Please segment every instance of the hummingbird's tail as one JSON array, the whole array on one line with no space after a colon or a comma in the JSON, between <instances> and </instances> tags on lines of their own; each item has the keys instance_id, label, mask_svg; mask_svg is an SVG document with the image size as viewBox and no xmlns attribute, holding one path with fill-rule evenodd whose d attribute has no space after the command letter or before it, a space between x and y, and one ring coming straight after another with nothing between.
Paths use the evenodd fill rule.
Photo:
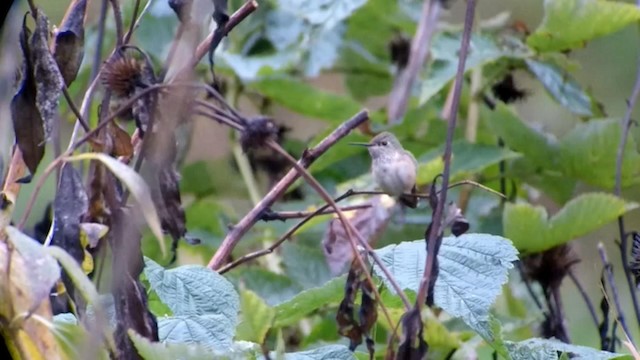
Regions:
<instances>
[{"instance_id":1,"label":"hummingbird's tail","mask_svg":"<svg viewBox=\"0 0 640 360\"><path fill-rule=\"evenodd\" d=\"M399 201L404 205L413 209L417 208L418 201L418 197L407 195L402 195L399 197ZM416 192L416 189L415 184L411 192L412 194Z\"/></svg>"}]
</instances>

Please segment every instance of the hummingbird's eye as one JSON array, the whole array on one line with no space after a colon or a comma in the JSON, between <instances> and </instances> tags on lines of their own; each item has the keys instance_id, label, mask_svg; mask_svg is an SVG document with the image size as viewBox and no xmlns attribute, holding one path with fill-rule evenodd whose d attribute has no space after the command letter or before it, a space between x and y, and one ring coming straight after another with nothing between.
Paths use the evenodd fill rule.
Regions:
<instances>
[{"instance_id":1,"label":"hummingbird's eye","mask_svg":"<svg viewBox=\"0 0 640 360\"><path fill-rule=\"evenodd\" d=\"M388 145L387 141L383 141L382 143L381 141L381 145L385 146Z\"/></svg>"}]
</instances>

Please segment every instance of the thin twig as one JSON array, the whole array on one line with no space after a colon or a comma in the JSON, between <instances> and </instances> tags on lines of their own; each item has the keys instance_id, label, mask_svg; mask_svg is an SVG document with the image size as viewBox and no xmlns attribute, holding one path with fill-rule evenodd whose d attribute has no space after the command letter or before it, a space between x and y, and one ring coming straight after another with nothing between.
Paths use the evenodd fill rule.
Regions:
<instances>
[{"instance_id":1,"label":"thin twig","mask_svg":"<svg viewBox=\"0 0 640 360\"><path fill-rule=\"evenodd\" d=\"M604 267L604 270L607 276L607 280L612 293L613 301L616 309L617 315L617 319L625 334L627 338L631 339L630 335L631 333L628 327L624 316L622 307L620 303L620 299L612 269L612 265L609 263L604 245L602 243L598 243L598 250L602 262Z\"/></svg>"},{"instance_id":2,"label":"thin twig","mask_svg":"<svg viewBox=\"0 0 640 360\"><path fill-rule=\"evenodd\" d=\"M110 0L112 7L114 15L115 26L116 30L116 50L123 44L124 33L124 29L121 9L120 7L119 0Z\"/></svg>"},{"instance_id":3,"label":"thin twig","mask_svg":"<svg viewBox=\"0 0 640 360\"><path fill-rule=\"evenodd\" d=\"M456 125L457 115L460 102L465 67L469 46L475 11L476 0L468 0L465 17L464 27L459 55L459 59L454 86L454 94L448 126L443 159L444 165L442 180L442 190L438 200L435 212L432 218L432 227L428 237L427 245L428 249L424 272L416 299L416 307L421 308L425 303L430 283L436 281L436 279L431 279L431 275L434 271L434 267L441 237L439 236L442 223L442 219L446 200L450 174L452 147L453 138Z\"/></svg>"},{"instance_id":4,"label":"thin twig","mask_svg":"<svg viewBox=\"0 0 640 360\"><path fill-rule=\"evenodd\" d=\"M134 8L131 20L130 26L126 34L124 35L123 40L123 44L127 44L130 40L134 30L137 22L137 18L139 10L140 4L140 0L135 0ZM147 4L147 5L151 3L152 0L149 0Z\"/></svg>"},{"instance_id":5,"label":"thin twig","mask_svg":"<svg viewBox=\"0 0 640 360\"><path fill-rule=\"evenodd\" d=\"M273 204L288 188L300 175L296 169L291 169L263 198L258 204L237 223L227 235L219 248L209 262L208 267L213 270L219 269L225 261L242 237L259 219L263 212ZM342 124L326 137L315 147L306 151L298 162L303 167L308 167L320 156L325 152L339 140L345 136L352 130L369 119L367 110L363 110Z\"/></svg>"},{"instance_id":6,"label":"thin twig","mask_svg":"<svg viewBox=\"0 0 640 360\"><path fill-rule=\"evenodd\" d=\"M636 72L636 78L631 96L627 100L627 106L626 111L621 123L621 129L619 145L617 150L615 179L614 194L620 198L622 190L622 171L624 152L626 146L631 124L631 117L640 93L640 58L639 56ZM619 249L623 268L628 288L630 292L632 302L638 326L640 326L640 305L638 301L636 290L629 267L628 254L628 243L625 229L624 218L621 214L618 218L619 238L620 236ZM637 6L640 7L640 0Z\"/></svg>"},{"instance_id":7,"label":"thin twig","mask_svg":"<svg viewBox=\"0 0 640 360\"><path fill-rule=\"evenodd\" d=\"M569 270L568 273L569 276L575 285L582 297L587 307L591 317L594 323L596 331L598 330L599 326L599 320L594 306L590 299L588 294L575 274L572 270Z\"/></svg>"},{"instance_id":8,"label":"thin twig","mask_svg":"<svg viewBox=\"0 0 640 360\"><path fill-rule=\"evenodd\" d=\"M424 65L436 27L442 6L442 0L424 0L422 12L416 33L412 41L410 55L406 68L400 73L393 88L389 97L387 113L389 123L395 123L401 121L405 113L414 83Z\"/></svg>"},{"instance_id":9,"label":"thin twig","mask_svg":"<svg viewBox=\"0 0 640 360\"><path fill-rule=\"evenodd\" d=\"M68 91L67 85L63 85L62 91L69 107L75 116L76 116L77 120L86 132L90 131L90 129L89 125L84 118L76 106Z\"/></svg>"},{"instance_id":10,"label":"thin twig","mask_svg":"<svg viewBox=\"0 0 640 360\"><path fill-rule=\"evenodd\" d=\"M312 211L287 211L271 212L265 215L260 219L263 221L284 221L292 219L306 218L313 215L313 216L333 214L335 213L335 210L326 208L319 212L318 210ZM370 208L372 206L369 204L362 204L356 205L342 207L341 211L345 212ZM337 203L339 201L334 199Z\"/></svg>"}]
</instances>

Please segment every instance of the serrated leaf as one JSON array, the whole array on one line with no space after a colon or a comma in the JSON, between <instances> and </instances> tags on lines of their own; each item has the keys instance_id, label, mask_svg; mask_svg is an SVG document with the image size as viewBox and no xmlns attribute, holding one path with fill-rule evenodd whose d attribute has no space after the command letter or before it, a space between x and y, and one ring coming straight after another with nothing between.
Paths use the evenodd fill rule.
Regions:
<instances>
[{"instance_id":1,"label":"serrated leaf","mask_svg":"<svg viewBox=\"0 0 640 360\"><path fill-rule=\"evenodd\" d=\"M539 51L559 51L583 47L587 41L613 33L640 19L640 11L635 5L621 2L596 0L545 0L544 5L544 17L542 23L527 39L527 44Z\"/></svg>"},{"instance_id":2,"label":"serrated leaf","mask_svg":"<svg viewBox=\"0 0 640 360\"><path fill-rule=\"evenodd\" d=\"M486 338L492 338L489 311L496 298L500 293L502 286L507 280L508 270L513 267L512 262L516 260L518 253L509 240L501 237L485 234L465 234L458 237L444 237L438 257L440 270L434 289L435 304L445 310L449 315L461 318L466 324ZM423 275L426 258L425 240L417 240L410 242L403 242L397 245L391 245L376 251L401 288L417 292ZM393 289L379 267L374 266L374 273L382 278L388 288Z\"/></svg>"},{"instance_id":3,"label":"serrated leaf","mask_svg":"<svg viewBox=\"0 0 640 360\"><path fill-rule=\"evenodd\" d=\"M226 318L235 327L240 304L238 295L230 282L217 273L205 267L198 265L186 265L170 270L166 270L152 260L145 257L145 265L144 272L152 288L163 302L171 309L174 315L200 315L219 314Z\"/></svg>"},{"instance_id":4,"label":"serrated leaf","mask_svg":"<svg viewBox=\"0 0 640 360\"><path fill-rule=\"evenodd\" d=\"M594 120L576 125L562 140L560 146L560 167L565 174L578 179L586 183L611 190L614 186L617 153L620 139L620 124L618 119L605 119L603 120ZM640 154L637 150L637 146L633 137L629 137L625 147L622 168L622 185L627 186L638 183L640 176Z\"/></svg>"},{"instance_id":5,"label":"serrated leaf","mask_svg":"<svg viewBox=\"0 0 640 360\"><path fill-rule=\"evenodd\" d=\"M285 50L274 54L254 56L245 56L238 54L227 52L223 52L215 56L220 59L222 64L232 69L235 74L244 82L252 82L263 78L276 72L285 70L296 64L299 60L301 55L298 51L290 50Z\"/></svg>"},{"instance_id":6,"label":"serrated leaf","mask_svg":"<svg viewBox=\"0 0 640 360\"><path fill-rule=\"evenodd\" d=\"M338 59L338 52L342 45L345 31L345 26L339 25L328 29L322 28L318 31L312 31L307 42L308 55L307 53L304 72L306 77L316 77L320 74L322 70L331 68Z\"/></svg>"},{"instance_id":7,"label":"serrated leaf","mask_svg":"<svg viewBox=\"0 0 640 360\"><path fill-rule=\"evenodd\" d=\"M554 165L554 162L557 161L558 145L556 141L546 134L541 133L531 128L521 120L517 116L509 107L499 102L493 112L483 112L483 119L486 119L496 136L502 138L506 145L513 150L523 154L537 165L549 167Z\"/></svg>"},{"instance_id":8,"label":"serrated leaf","mask_svg":"<svg viewBox=\"0 0 640 360\"><path fill-rule=\"evenodd\" d=\"M276 103L297 113L309 117L326 121L332 124L338 124L352 116L361 109L361 105L348 97L330 93L319 90L315 87L300 82L291 78L281 77L267 79L252 83L247 86L259 92Z\"/></svg>"},{"instance_id":9,"label":"serrated leaf","mask_svg":"<svg viewBox=\"0 0 640 360\"><path fill-rule=\"evenodd\" d=\"M303 33L307 31L308 27L302 19L289 12L284 9L277 8L269 12L266 16L265 35L267 38L276 49L280 51L284 50L291 45L297 44L299 39Z\"/></svg>"},{"instance_id":10,"label":"serrated leaf","mask_svg":"<svg viewBox=\"0 0 640 360\"><path fill-rule=\"evenodd\" d=\"M434 36L433 43L430 54L432 61L420 88L419 99L419 104L422 105L454 79L457 70L458 62L458 56L461 40L461 32L452 33L444 32ZM477 67L497 60L504 57L511 58L524 58L531 55L530 51L522 44L514 42L510 44L502 43L490 36L485 34L473 34L470 41L470 52L465 65L465 72Z\"/></svg>"},{"instance_id":11,"label":"serrated leaf","mask_svg":"<svg viewBox=\"0 0 640 360\"><path fill-rule=\"evenodd\" d=\"M507 342L506 344L513 360L523 360L536 359L545 360L558 358L557 352L563 352L571 354L571 359L596 360L623 359L632 359L631 355L626 355L597 350L593 348L565 343L551 339L533 338L518 342Z\"/></svg>"},{"instance_id":12,"label":"serrated leaf","mask_svg":"<svg viewBox=\"0 0 640 360\"><path fill-rule=\"evenodd\" d=\"M291 299L302 291L302 287L287 276L270 272L266 270L258 268L244 268L239 271L230 272L228 276L234 283L242 284L245 288L254 292L264 299L267 304L271 306L275 306Z\"/></svg>"},{"instance_id":13,"label":"serrated leaf","mask_svg":"<svg viewBox=\"0 0 640 360\"><path fill-rule=\"evenodd\" d=\"M576 115L588 117L593 115L593 103L590 97L575 80L574 78L556 65L555 64L526 59L526 63L529 69L542 84L552 97L561 105Z\"/></svg>"},{"instance_id":14,"label":"serrated leaf","mask_svg":"<svg viewBox=\"0 0 640 360\"><path fill-rule=\"evenodd\" d=\"M224 351L231 346L233 339L236 324L228 318L219 314L214 314L210 315L177 315L158 319L158 336L160 341L164 343L175 344L197 344L209 350L219 350Z\"/></svg>"},{"instance_id":15,"label":"serrated leaf","mask_svg":"<svg viewBox=\"0 0 640 360\"><path fill-rule=\"evenodd\" d=\"M614 220L625 213L638 207L637 203L631 203L609 194L601 193L590 193L580 195L567 203L559 212L549 219L544 207L531 205L526 203L506 204L503 215L504 235L512 240L518 250L525 253L541 252L565 243L591 232Z\"/></svg>"},{"instance_id":16,"label":"serrated leaf","mask_svg":"<svg viewBox=\"0 0 640 360\"><path fill-rule=\"evenodd\" d=\"M344 345L328 345L311 350L291 353L285 353L282 359L287 360L348 360L355 359L355 355ZM278 359L276 351L270 352L270 358ZM260 357L260 359L264 359L264 357Z\"/></svg>"},{"instance_id":17,"label":"serrated leaf","mask_svg":"<svg viewBox=\"0 0 640 360\"><path fill-rule=\"evenodd\" d=\"M366 3L366 0L318 0L314 1L298 0L278 0L279 7L290 12L314 25L320 25L327 29L331 29L343 20L350 16L353 12Z\"/></svg>"},{"instance_id":18,"label":"serrated leaf","mask_svg":"<svg viewBox=\"0 0 640 360\"><path fill-rule=\"evenodd\" d=\"M143 178L131 168L115 159L105 154L99 153L84 153L66 158L66 161L95 160L101 161L117 177L125 184L139 205L143 215L146 220L149 227L159 242L163 255L167 254L163 238L161 224L156 210L153 203L149 189Z\"/></svg>"},{"instance_id":19,"label":"serrated leaf","mask_svg":"<svg viewBox=\"0 0 640 360\"><path fill-rule=\"evenodd\" d=\"M299 284L305 289L320 286L328 281L332 277L323 253L319 247L314 248L289 242L282 246L283 251L282 256L283 261L287 275Z\"/></svg>"},{"instance_id":20,"label":"serrated leaf","mask_svg":"<svg viewBox=\"0 0 640 360\"><path fill-rule=\"evenodd\" d=\"M87 0L77 0L72 3L59 28L56 32L52 49L53 55L60 70L62 76L67 86L68 86L75 80L81 65L84 53L84 21L86 10Z\"/></svg>"},{"instance_id":21,"label":"serrated leaf","mask_svg":"<svg viewBox=\"0 0 640 360\"><path fill-rule=\"evenodd\" d=\"M242 319L238 325L236 332L236 339L249 341L261 344L264 343L266 335L272 325L275 315L275 309L269 306L255 293L247 290L243 290L240 295Z\"/></svg>"},{"instance_id":22,"label":"serrated leaf","mask_svg":"<svg viewBox=\"0 0 640 360\"><path fill-rule=\"evenodd\" d=\"M252 359L261 351L257 344L242 342L235 343L230 350L226 352L218 351L214 352L201 346L196 345L176 344L164 344L152 342L136 333L132 330L128 330L128 334L140 356L146 360L173 360L177 359L186 360L216 359L217 360L237 360Z\"/></svg>"},{"instance_id":23,"label":"serrated leaf","mask_svg":"<svg viewBox=\"0 0 640 360\"><path fill-rule=\"evenodd\" d=\"M344 295L344 287L346 276L342 276L331 280L320 287L309 289L301 292L291 299L274 307L276 312L273 327L283 327L293 324L301 319L311 312L322 306L334 304L338 304Z\"/></svg>"}]
</instances>

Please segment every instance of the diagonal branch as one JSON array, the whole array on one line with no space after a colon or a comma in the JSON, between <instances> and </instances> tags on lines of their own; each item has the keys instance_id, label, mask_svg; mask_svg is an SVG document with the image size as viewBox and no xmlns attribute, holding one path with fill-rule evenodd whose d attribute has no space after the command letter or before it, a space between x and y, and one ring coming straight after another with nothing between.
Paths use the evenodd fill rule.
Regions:
<instances>
[{"instance_id":1,"label":"diagonal branch","mask_svg":"<svg viewBox=\"0 0 640 360\"><path fill-rule=\"evenodd\" d=\"M216 270L220 268L242 237L260 218L266 209L268 209L287 189L292 183L300 177L299 172L295 169L291 169L265 196L245 217L238 222L227 235L208 265L209 269ZM305 151L302 157L298 162L299 165L305 168L309 167L314 161L338 141L356 127L368 120L369 116L367 111L363 110L350 119L343 123L324 139L315 147L309 150Z\"/></svg>"}]
</instances>

